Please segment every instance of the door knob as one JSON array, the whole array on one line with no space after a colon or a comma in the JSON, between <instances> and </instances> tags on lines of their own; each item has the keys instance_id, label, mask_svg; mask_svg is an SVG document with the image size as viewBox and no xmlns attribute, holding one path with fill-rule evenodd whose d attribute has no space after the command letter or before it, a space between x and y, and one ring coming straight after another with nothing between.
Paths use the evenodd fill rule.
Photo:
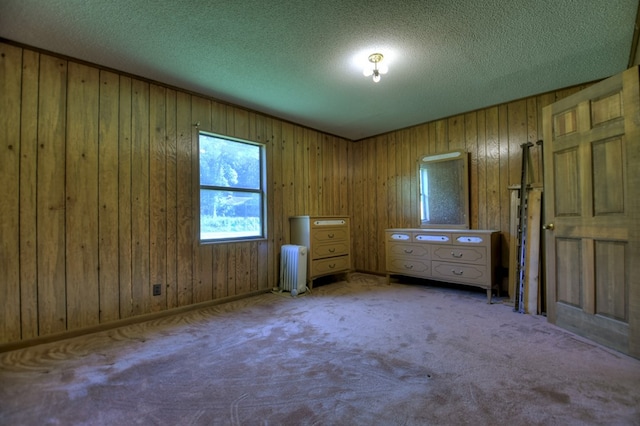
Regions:
<instances>
[{"instance_id":1,"label":"door knob","mask_svg":"<svg viewBox=\"0 0 640 426\"><path fill-rule=\"evenodd\" d=\"M548 223L550 224L545 224L541 227L545 230L554 230L555 227L553 223Z\"/></svg>"}]
</instances>

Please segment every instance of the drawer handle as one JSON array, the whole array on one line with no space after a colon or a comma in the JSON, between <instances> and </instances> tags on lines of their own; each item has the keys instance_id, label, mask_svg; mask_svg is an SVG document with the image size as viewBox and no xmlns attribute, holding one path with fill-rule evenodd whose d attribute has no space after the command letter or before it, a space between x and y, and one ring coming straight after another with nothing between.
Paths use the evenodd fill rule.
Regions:
<instances>
[{"instance_id":1,"label":"drawer handle","mask_svg":"<svg viewBox=\"0 0 640 426\"><path fill-rule=\"evenodd\" d=\"M336 266L336 264L332 264L328 265L330 269L334 269Z\"/></svg>"},{"instance_id":2,"label":"drawer handle","mask_svg":"<svg viewBox=\"0 0 640 426\"><path fill-rule=\"evenodd\" d=\"M451 254L454 258L461 258L463 257L463 253L461 252L457 253L457 254L452 251Z\"/></svg>"},{"instance_id":3,"label":"drawer handle","mask_svg":"<svg viewBox=\"0 0 640 426\"><path fill-rule=\"evenodd\" d=\"M409 254L413 253L413 249L407 250L409 249L404 249L404 252L408 254Z\"/></svg>"},{"instance_id":4,"label":"drawer handle","mask_svg":"<svg viewBox=\"0 0 640 426\"><path fill-rule=\"evenodd\" d=\"M405 265L407 264L404 265L405 269L412 269L414 265Z\"/></svg>"},{"instance_id":5,"label":"drawer handle","mask_svg":"<svg viewBox=\"0 0 640 426\"><path fill-rule=\"evenodd\" d=\"M334 234L328 234L328 238L334 238Z\"/></svg>"},{"instance_id":6,"label":"drawer handle","mask_svg":"<svg viewBox=\"0 0 640 426\"><path fill-rule=\"evenodd\" d=\"M329 248L329 250L327 250L331 253L334 253L335 252L335 248Z\"/></svg>"},{"instance_id":7,"label":"drawer handle","mask_svg":"<svg viewBox=\"0 0 640 426\"><path fill-rule=\"evenodd\" d=\"M451 271L454 275L458 275L459 276L463 275L463 271L462 270L458 271L457 271L453 269Z\"/></svg>"}]
</instances>

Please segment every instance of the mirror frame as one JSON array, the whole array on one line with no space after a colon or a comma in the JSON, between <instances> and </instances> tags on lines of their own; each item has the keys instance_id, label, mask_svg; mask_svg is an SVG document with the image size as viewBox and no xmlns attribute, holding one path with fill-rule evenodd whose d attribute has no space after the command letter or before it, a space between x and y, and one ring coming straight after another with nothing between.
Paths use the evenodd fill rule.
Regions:
<instances>
[{"instance_id":1,"label":"mirror frame","mask_svg":"<svg viewBox=\"0 0 640 426\"><path fill-rule=\"evenodd\" d=\"M418 165L417 169L418 177L418 216L420 224L420 228L438 228L461 229L469 229L470 225L469 196L469 154L464 151L451 151L442 153L421 155L418 160ZM422 219L421 203L422 193L422 189L421 170L430 163L451 162L452 166L459 168L462 177L458 195L462 203L462 222L453 224L449 223L444 224L436 223L425 223Z\"/></svg>"}]
</instances>

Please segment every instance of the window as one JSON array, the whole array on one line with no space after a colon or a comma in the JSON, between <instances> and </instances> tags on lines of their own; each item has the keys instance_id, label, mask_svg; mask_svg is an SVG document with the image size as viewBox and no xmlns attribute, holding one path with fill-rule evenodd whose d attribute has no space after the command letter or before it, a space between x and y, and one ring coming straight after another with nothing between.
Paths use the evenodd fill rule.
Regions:
<instances>
[{"instance_id":1,"label":"window","mask_svg":"<svg viewBox=\"0 0 640 426\"><path fill-rule=\"evenodd\" d=\"M265 202L264 179L265 151L263 145L202 132L199 132L200 200L200 241L216 241L263 238L265 234Z\"/></svg>"}]
</instances>

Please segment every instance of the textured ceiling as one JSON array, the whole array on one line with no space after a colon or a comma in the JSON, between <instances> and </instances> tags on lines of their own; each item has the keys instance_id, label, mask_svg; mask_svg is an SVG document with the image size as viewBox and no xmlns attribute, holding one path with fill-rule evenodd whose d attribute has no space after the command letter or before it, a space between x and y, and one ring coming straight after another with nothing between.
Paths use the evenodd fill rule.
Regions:
<instances>
[{"instance_id":1,"label":"textured ceiling","mask_svg":"<svg viewBox=\"0 0 640 426\"><path fill-rule=\"evenodd\" d=\"M631 49L638 0L406 0L395 2L387 0L356 1L352 0L290 1L280 0L190 0L1 0L0 5L0 37L170 84L350 139L355 140L495 104L610 76L626 69ZM362 75L362 65L372 52L383 52L390 71L377 84Z\"/></svg>"}]
</instances>

